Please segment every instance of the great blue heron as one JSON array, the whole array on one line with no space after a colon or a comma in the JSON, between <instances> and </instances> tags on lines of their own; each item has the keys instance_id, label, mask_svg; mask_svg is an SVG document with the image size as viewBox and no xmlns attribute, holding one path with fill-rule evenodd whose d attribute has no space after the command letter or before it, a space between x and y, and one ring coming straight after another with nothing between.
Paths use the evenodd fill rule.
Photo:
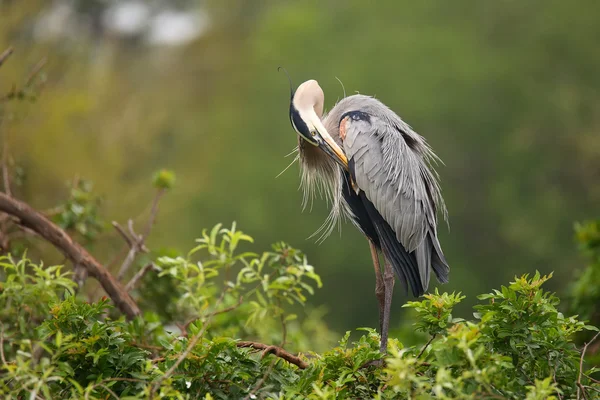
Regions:
<instances>
[{"instance_id":1,"label":"great blue heron","mask_svg":"<svg viewBox=\"0 0 600 400\"><path fill-rule=\"evenodd\" d=\"M369 241L376 277L376 294L379 304L379 316L382 354L387 351L387 344L391 303L394 284L394 271L407 290L409 284L415 298L427 291L432 269L440 283L448 283L449 269L437 237L437 214L439 210L446 219L447 214L435 171L430 164L438 159L425 140L388 107L375 98L358 94L343 98L323 117L324 93L315 80L308 80L291 93L290 120L299 137L298 149L301 168L301 183L304 189L304 201L310 199L316 190L324 191L331 204L331 212L322 229L325 237L342 217L349 217ZM384 272L380 269L379 251L384 255Z\"/></svg>"}]
</instances>

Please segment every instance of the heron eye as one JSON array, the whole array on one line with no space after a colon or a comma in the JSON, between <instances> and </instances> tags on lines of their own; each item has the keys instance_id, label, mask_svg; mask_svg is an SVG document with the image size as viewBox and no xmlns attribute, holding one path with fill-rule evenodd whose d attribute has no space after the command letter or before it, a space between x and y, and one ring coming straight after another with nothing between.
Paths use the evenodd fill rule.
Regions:
<instances>
[{"instance_id":1,"label":"heron eye","mask_svg":"<svg viewBox=\"0 0 600 400\"><path fill-rule=\"evenodd\" d=\"M340 118L340 123L342 122L344 118L349 117L353 122L358 121L364 121L370 123L371 118L369 114L361 111L351 111L342 115L341 120Z\"/></svg>"},{"instance_id":2,"label":"heron eye","mask_svg":"<svg viewBox=\"0 0 600 400\"><path fill-rule=\"evenodd\" d=\"M311 134L313 137L316 136L316 131L312 131Z\"/></svg>"}]
</instances>

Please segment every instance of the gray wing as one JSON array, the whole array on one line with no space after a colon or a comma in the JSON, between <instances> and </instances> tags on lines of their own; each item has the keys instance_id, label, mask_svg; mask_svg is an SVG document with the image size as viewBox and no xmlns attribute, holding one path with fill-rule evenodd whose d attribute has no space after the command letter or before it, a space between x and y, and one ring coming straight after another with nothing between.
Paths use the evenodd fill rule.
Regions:
<instances>
[{"instance_id":1,"label":"gray wing","mask_svg":"<svg viewBox=\"0 0 600 400\"><path fill-rule=\"evenodd\" d=\"M416 256L418 271L423 288L427 290L432 268L440 282L448 282L449 267L442 252L437 236L437 208L445 210L436 178L428 166L428 158L435 157L423 138L410 129L399 117L391 119L382 119L372 115L367 122L348 124L343 143L344 151L353 165L352 177L357 187L365 193L368 199L394 231L397 239L408 252Z\"/></svg>"}]
</instances>

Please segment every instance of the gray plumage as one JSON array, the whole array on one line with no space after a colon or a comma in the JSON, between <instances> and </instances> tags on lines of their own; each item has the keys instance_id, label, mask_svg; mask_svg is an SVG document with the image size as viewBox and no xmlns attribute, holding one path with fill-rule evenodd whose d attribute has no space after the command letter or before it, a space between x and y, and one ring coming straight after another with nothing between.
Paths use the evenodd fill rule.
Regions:
<instances>
[{"instance_id":1,"label":"gray plumage","mask_svg":"<svg viewBox=\"0 0 600 400\"><path fill-rule=\"evenodd\" d=\"M427 290L432 269L440 282L448 282L449 269L437 237L437 214L439 210L445 219L447 214L437 179L437 175L431 164L438 159L424 139L383 103L372 97L361 95L353 95L340 100L321 121L329 134L342 150L353 167L354 190L362 191L393 230L398 241L410 255L415 257L422 290ZM305 189L305 199L311 196L315 189L324 190L332 205L331 213L321 230L326 236L343 215L349 217L356 223L347 204L342 199L343 169L317 147L310 145L300 138L299 145L302 185ZM344 117L349 112L365 113L363 118L350 116ZM344 140L340 134L340 123L345 134Z\"/></svg>"}]
</instances>

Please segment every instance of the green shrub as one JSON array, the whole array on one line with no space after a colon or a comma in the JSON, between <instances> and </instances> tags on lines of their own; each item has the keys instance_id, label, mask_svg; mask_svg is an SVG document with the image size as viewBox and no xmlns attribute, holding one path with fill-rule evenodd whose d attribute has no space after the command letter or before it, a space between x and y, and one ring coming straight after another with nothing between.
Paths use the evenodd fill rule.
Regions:
<instances>
[{"instance_id":1,"label":"green shrub","mask_svg":"<svg viewBox=\"0 0 600 400\"><path fill-rule=\"evenodd\" d=\"M361 337L350 344L350 331L332 348L332 335L319 312L300 313L308 297L322 282L301 252L281 242L262 253L240 252L238 248L250 245L253 240L233 226L230 230L218 226L204 233L197 246L186 254L160 257L155 261L160 270L150 281L167 282L173 293L153 302L168 301L173 321L149 311L137 319L111 318L111 306L106 298L90 304L74 295L74 284L59 266L45 268L26 260L3 257L0 302L2 317L0 395L4 398L54 399L59 398L84 399L228 399L232 398L299 399L409 399L552 399L599 398L600 385L590 377L595 371L585 366L580 370L581 352L572 341L577 332L597 330L574 317L566 317L558 311L559 299L541 287L551 276L516 277L509 285L479 297L472 322L452 317L452 310L464 297L460 294L430 293L421 300L405 304L416 313L415 329L430 339L419 346L405 346L397 339L391 339L383 368L375 363L382 360L377 332L364 327ZM293 364L286 360L281 348L301 352ZM143 285L135 294L144 297ZM256 341L244 345L239 339Z\"/></svg>"}]
</instances>

